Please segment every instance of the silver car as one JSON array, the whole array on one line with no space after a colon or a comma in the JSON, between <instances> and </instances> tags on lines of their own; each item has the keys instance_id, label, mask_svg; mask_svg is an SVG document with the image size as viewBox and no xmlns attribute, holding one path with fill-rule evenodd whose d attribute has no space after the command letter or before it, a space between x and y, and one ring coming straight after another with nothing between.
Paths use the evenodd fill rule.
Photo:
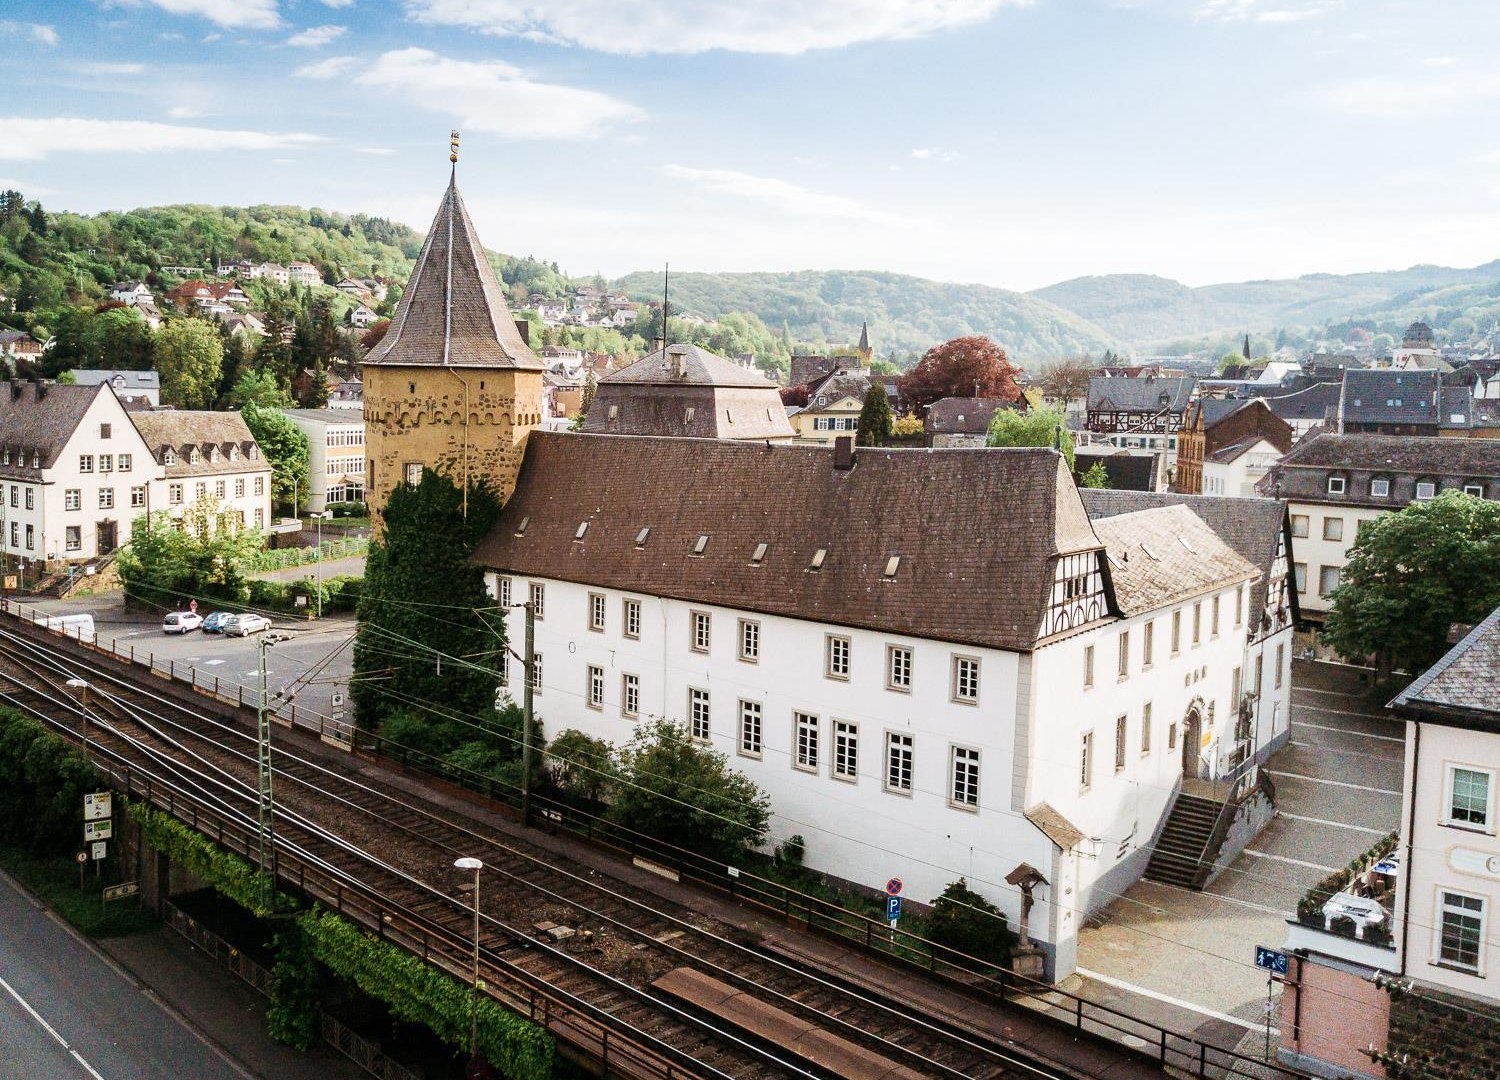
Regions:
<instances>
[{"instance_id":1,"label":"silver car","mask_svg":"<svg viewBox=\"0 0 1500 1080\"><path fill-rule=\"evenodd\" d=\"M237 636L246 637L269 629L272 625L270 620L264 616L256 613L240 613L232 616L224 622L222 632L227 636Z\"/></svg>"}]
</instances>

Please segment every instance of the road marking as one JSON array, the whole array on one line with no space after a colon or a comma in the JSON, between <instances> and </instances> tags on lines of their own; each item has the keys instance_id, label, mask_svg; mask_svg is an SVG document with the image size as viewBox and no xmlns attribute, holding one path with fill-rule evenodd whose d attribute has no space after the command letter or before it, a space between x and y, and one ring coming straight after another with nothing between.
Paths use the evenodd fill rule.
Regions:
<instances>
[{"instance_id":1,"label":"road marking","mask_svg":"<svg viewBox=\"0 0 1500 1080\"><path fill-rule=\"evenodd\" d=\"M0 977L0 986L65 1050L81 1065L94 1080L103 1080L102 1076L75 1050L67 1042L7 981Z\"/></svg>"},{"instance_id":2,"label":"road marking","mask_svg":"<svg viewBox=\"0 0 1500 1080\"><path fill-rule=\"evenodd\" d=\"M1258 1033L1265 1032L1265 1025L1251 1023L1231 1015L1206 1008L1153 990L1080 967L1074 967L1078 974L1115 988L1147 997L1220 1021L1224 1022ZM1279 1029L1273 1027L1273 1031L1279 1033Z\"/></svg>"},{"instance_id":3,"label":"road marking","mask_svg":"<svg viewBox=\"0 0 1500 1080\"><path fill-rule=\"evenodd\" d=\"M1380 714L1350 709L1343 709L1293 702L1292 709L1331 713L1339 715L1384 722L1396 726L1404 723L1387 714Z\"/></svg>"},{"instance_id":4,"label":"road marking","mask_svg":"<svg viewBox=\"0 0 1500 1080\"><path fill-rule=\"evenodd\" d=\"M1359 790L1371 793L1394 795L1399 796L1403 794L1400 790L1383 789L1371 787L1367 785L1329 780L1278 770L1271 770L1273 779L1286 778L1297 779L1315 783Z\"/></svg>"},{"instance_id":5,"label":"road marking","mask_svg":"<svg viewBox=\"0 0 1500 1080\"><path fill-rule=\"evenodd\" d=\"M1339 868L1314 863L1264 852L1248 848L1244 848L1242 853L1251 856L1323 871L1329 873L1335 873Z\"/></svg>"},{"instance_id":6,"label":"road marking","mask_svg":"<svg viewBox=\"0 0 1500 1080\"><path fill-rule=\"evenodd\" d=\"M1279 811L1278 816L1289 820L1305 822L1351 830L1378 836L1384 836L1389 834L1390 830L1382 830L1354 825L1330 820L1288 813L1284 811Z\"/></svg>"},{"instance_id":7,"label":"road marking","mask_svg":"<svg viewBox=\"0 0 1500 1080\"><path fill-rule=\"evenodd\" d=\"M222 658L205 659L202 663L203 666L210 666L221 665L227 662Z\"/></svg>"},{"instance_id":8,"label":"road marking","mask_svg":"<svg viewBox=\"0 0 1500 1080\"><path fill-rule=\"evenodd\" d=\"M1374 735L1334 726L1314 724L1294 720L1291 726L1347 734L1361 738L1400 743L1404 744L1406 740L1402 737Z\"/></svg>"}]
</instances>

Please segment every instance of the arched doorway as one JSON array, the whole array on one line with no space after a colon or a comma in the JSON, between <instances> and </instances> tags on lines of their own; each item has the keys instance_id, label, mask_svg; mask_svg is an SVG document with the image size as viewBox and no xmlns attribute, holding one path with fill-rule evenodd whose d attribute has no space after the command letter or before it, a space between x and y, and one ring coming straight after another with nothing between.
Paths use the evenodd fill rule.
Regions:
<instances>
[{"instance_id":1,"label":"arched doorway","mask_svg":"<svg viewBox=\"0 0 1500 1080\"><path fill-rule=\"evenodd\" d=\"M1198 777L1199 769L1202 722L1200 710L1196 704L1190 707L1183 722L1182 753L1182 774L1184 778L1194 779Z\"/></svg>"}]
</instances>

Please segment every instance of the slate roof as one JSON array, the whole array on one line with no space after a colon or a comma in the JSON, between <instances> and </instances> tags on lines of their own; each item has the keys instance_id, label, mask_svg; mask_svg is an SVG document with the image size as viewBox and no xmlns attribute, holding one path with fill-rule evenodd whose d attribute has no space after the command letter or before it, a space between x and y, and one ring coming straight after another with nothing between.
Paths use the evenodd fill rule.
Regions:
<instances>
[{"instance_id":1,"label":"slate roof","mask_svg":"<svg viewBox=\"0 0 1500 1080\"><path fill-rule=\"evenodd\" d=\"M307 409L289 408L280 410L290 417L329 424L342 425L363 424L363 415L351 409Z\"/></svg>"},{"instance_id":2,"label":"slate roof","mask_svg":"<svg viewBox=\"0 0 1500 1080\"><path fill-rule=\"evenodd\" d=\"M544 366L523 340L504 298L504 289L490 265L454 181L450 181L386 335L362 362L367 365L442 365L542 371Z\"/></svg>"},{"instance_id":3,"label":"slate roof","mask_svg":"<svg viewBox=\"0 0 1500 1080\"><path fill-rule=\"evenodd\" d=\"M775 389L777 385L759 373L742 367L724 358L691 344L674 344L648 354L634 363L597 379L600 387L610 384L733 387Z\"/></svg>"},{"instance_id":4,"label":"slate roof","mask_svg":"<svg viewBox=\"0 0 1500 1080\"><path fill-rule=\"evenodd\" d=\"M1029 651L1037 641L1050 594L1053 558L1058 554L1100 548L1061 457L1050 448L857 450L850 470L835 470L832 447L652 437L625 438L533 431L513 495L472 559L489 569L982 647ZM700 535L709 537L702 558L690 554ZM901 556L893 579L883 574L891 556ZM810 569L819 549L827 550L821 570ZM761 564L751 558L760 543L769 545ZM634 541L643 527L651 530L642 546Z\"/></svg>"},{"instance_id":5,"label":"slate roof","mask_svg":"<svg viewBox=\"0 0 1500 1080\"><path fill-rule=\"evenodd\" d=\"M1500 730L1500 694L1497 690L1497 675L1500 671L1500 606L1474 627L1436 663L1399 694L1390 704L1399 714L1429 720L1482 720L1493 730Z\"/></svg>"},{"instance_id":6,"label":"slate roof","mask_svg":"<svg viewBox=\"0 0 1500 1080\"><path fill-rule=\"evenodd\" d=\"M1056 845L1060 850L1067 852L1083 840L1084 834L1049 803L1041 802L1024 811L1024 816Z\"/></svg>"},{"instance_id":7,"label":"slate roof","mask_svg":"<svg viewBox=\"0 0 1500 1080\"><path fill-rule=\"evenodd\" d=\"M1182 412L1186 409L1197 380L1189 377L1173 378L1150 377L1126 378L1092 376L1089 382L1087 410L1157 413L1164 408L1159 399L1162 393L1169 394L1168 411Z\"/></svg>"},{"instance_id":8,"label":"slate roof","mask_svg":"<svg viewBox=\"0 0 1500 1080\"><path fill-rule=\"evenodd\" d=\"M1024 398L1012 403L998 398L964 398L950 397L941 399L928 407L924 423L925 431L930 434L951 433L986 434L995 414L1003 409L1024 409Z\"/></svg>"},{"instance_id":9,"label":"slate roof","mask_svg":"<svg viewBox=\"0 0 1500 1080\"><path fill-rule=\"evenodd\" d=\"M793 355L790 360L788 385L795 386L809 384L826 375L850 358L819 355Z\"/></svg>"},{"instance_id":10,"label":"slate roof","mask_svg":"<svg viewBox=\"0 0 1500 1080\"><path fill-rule=\"evenodd\" d=\"M122 380L118 388L128 393L133 390L160 390L160 374L156 371L93 369L75 369L71 372L77 386L95 386L109 381L113 386L117 377Z\"/></svg>"},{"instance_id":11,"label":"slate roof","mask_svg":"<svg viewBox=\"0 0 1500 1080\"><path fill-rule=\"evenodd\" d=\"M1301 441L1257 484L1261 493L1291 500L1336 505L1343 504L1398 509L1414 499L1417 480L1433 481L1439 490L1461 489L1465 483L1478 483L1485 488L1484 497L1500 500L1500 439L1324 433ZM1381 478L1390 480L1389 497L1371 497L1370 479ZM1343 476L1346 480L1344 494L1329 494L1327 481L1330 476Z\"/></svg>"},{"instance_id":12,"label":"slate roof","mask_svg":"<svg viewBox=\"0 0 1500 1080\"><path fill-rule=\"evenodd\" d=\"M156 461L163 465L164 450L170 446L176 456L175 464L165 466L167 479L236 473L270 472L272 468L267 458L259 454L258 445L240 413L231 412L161 409L129 412L130 417ZM238 447L239 460L230 460L228 453L230 446ZM212 461L209 449L218 446L220 453L219 461ZM197 463L190 461L190 450L195 447L200 451Z\"/></svg>"},{"instance_id":13,"label":"slate roof","mask_svg":"<svg viewBox=\"0 0 1500 1080\"><path fill-rule=\"evenodd\" d=\"M1167 505L1094 520L1094 530L1106 547L1117 608L1128 617L1157 609L1241 581L1253 580L1263 571L1234 551L1200 518L1184 505Z\"/></svg>"},{"instance_id":14,"label":"slate roof","mask_svg":"<svg viewBox=\"0 0 1500 1080\"><path fill-rule=\"evenodd\" d=\"M1340 406L1343 423L1370 423L1436 426L1439 422L1438 404L1441 381L1439 374L1433 371L1373 369L1351 369L1345 371Z\"/></svg>"},{"instance_id":15,"label":"slate roof","mask_svg":"<svg viewBox=\"0 0 1500 1080\"><path fill-rule=\"evenodd\" d=\"M1176 505L1186 507L1207 524L1219 538L1247 562L1261 571L1261 576L1250 588L1250 609L1257 612L1264 609L1268 582L1286 523L1286 505L1277 499L1093 489L1080 489L1080 495L1091 519L1095 522L1145 509Z\"/></svg>"},{"instance_id":16,"label":"slate roof","mask_svg":"<svg viewBox=\"0 0 1500 1080\"><path fill-rule=\"evenodd\" d=\"M97 396L110 391L101 386L39 384L31 382L12 381L8 384L0 384L0 445L12 450L12 465L0 467L5 476L20 479L41 479L42 470L52 467ZM38 467L31 467L34 452L41 454Z\"/></svg>"},{"instance_id":17,"label":"slate roof","mask_svg":"<svg viewBox=\"0 0 1500 1080\"><path fill-rule=\"evenodd\" d=\"M1323 421L1331 411L1337 409L1342 383L1325 381L1291 393L1277 393L1275 387L1259 388L1250 388L1250 396L1261 398L1276 416L1288 422L1310 420Z\"/></svg>"},{"instance_id":18,"label":"slate roof","mask_svg":"<svg viewBox=\"0 0 1500 1080\"><path fill-rule=\"evenodd\" d=\"M848 396L862 403L871 386L871 381L867 375L841 368L822 377L809 385L809 409L814 411L831 406ZM819 398L823 399L820 405Z\"/></svg>"},{"instance_id":19,"label":"slate roof","mask_svg":"<svg viewBox=\"0 0 1500 1080\"><path fill-rule=\"evenodd\" d=\"M1155 451L1132 451L1119 448L1094 446L1075 448L1075 475L1080 477L1096 463L1102 463L1111 488L1145 492L1157 490L1163 465L1163 455Z\"/></svg>"},{"instance_id":20,"label":"slate roof","mask_svg":"<svg viewBox=\"0 0 1500 1080\"><path fill-rule=\"evenodd\" d=\"M695 346L683 344L659 350L626 367L597 379L595 399L584 419L584 433L641 436L671 436L744 440L789 439L794 436L777 386L760 375Z\"/></svg>"},{"instance_id":21,"label":"slate roof","mask_svg":"<svg viewBox=\"0 0 1500 1080\"><path fill-rule=\"evenodd\" d=\"M1208 428L1249 404L1249 400L1233 398L1201 398L1190 406L1185 418L1186 427L1194 427L1198 418L1201 417L1203 428Z\"/></svg>"}]
</instances>

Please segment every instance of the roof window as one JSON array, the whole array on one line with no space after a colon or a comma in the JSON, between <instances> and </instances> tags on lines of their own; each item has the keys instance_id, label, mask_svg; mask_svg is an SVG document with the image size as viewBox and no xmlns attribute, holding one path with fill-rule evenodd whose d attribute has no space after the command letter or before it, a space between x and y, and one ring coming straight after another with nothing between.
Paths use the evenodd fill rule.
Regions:
<instances>
[{"instance_id":1,"label":"roof window","mask_svg":"<svg viewBox=\"0 0 1500 1080\"><path fill-rule=\"evenodd\" d=\"M634 544L639 548L644 547L649 536L650 531L650 527L642 527L635 536Z\"/></svg>"},{"instance_id":2,"label":"roof window","mask_svg":"<svg viewBox=\"0 0 1500 1080\"><path fill-rule=\"evenodd\" d=\"M761 564L766 556L768 549L768 543L762 542L757 544L751 557L752 564Z\"/></svg>"},{"instance_id":3,"label":"roof window","mask_svg":"<svg viewBox=\"0 0 1500 1080\"><path fill-rule=\"evenodd\" d=\"M684 423L689 424L693 422L695 415L695 407L691 406L686 406L684 412Z\"/></svg>"},{"instance_id":4,"label":"roof window","mask_svg":"<svg viewBox=\"0 0 1500 1080\"><path fill-rule=\"evenodd\" d=\"M1148 557L1154 561L1160 561L1160 559L1152 549L1147 544L1143 543L1141 545L1143 551Z\"/></svg>"},{"instance_id":5,"label":"roof window","mask_svg":"<svg viewBox=\"0 0 1500 1080\"><path fill-rule=\"evenodd\" d=\"M901 557L898 555L892 555L887 560L884 569L883 576L887 579L895 579L899 566Z\"/></svg>"},{"instance_id":6,"label":"roof window","mask_svg":"<svg viewBox=\"0 0 1500 1080\"><path fill-rule=\"evenodd\" d=\"M611 404L608 408L608 420L614 420L618 419L619 411L619 406L616 404Z\"/></svg>"},{"instance_id":7,"label":"roof window","mask_svg":"<svg viewBox=\"0 0 1500 1080\"><path fill-rule=\"evenodd\" d=\"M1183 536L1179 536L1178 539L1182 546L1191 553L1198 554L1197 550L1187 538Z\"/></svg>"},{"instance_id":8,"label":"roof window","mask_svg":"<svg viewBox=\"0 0 1500 1080\"><path fill-rule=\"evenodd\" d=\"M709 540L709 534L700 534L693 546L692 555L701 557L705 553Z\"/></svg>"},{"instance_id":9,"label":"roof window","mask_svg":"<svg viewBox=\"0 0 1500 1080\"><path fill-rule=\"evenodd\" d=\"M809 571L820 571L826 559L827 553L827 548L818 548L814 554L809 567Z\"/></svg>"},{"instance_id":10,"label":"roof window","mask_svg":"<svg viewBox=\"0 0 1500 1080\"><path fill-rule=\"evenodd\" d=\"M515 535L519 537L524 535L529 525L530 519L530 515L523 516L516 529Z\"/></svg>"},{"instance_id":11,"label":"roof window","mask_svg":"<svg viewBox=\"0 0 1500 1080\"><path fill-rule=\"evenodd\" d=\"M589 525L589 521L583 521L578 526L575 532L574 541L582 541L588 529Z\"/></svg>"}]
</instances>

